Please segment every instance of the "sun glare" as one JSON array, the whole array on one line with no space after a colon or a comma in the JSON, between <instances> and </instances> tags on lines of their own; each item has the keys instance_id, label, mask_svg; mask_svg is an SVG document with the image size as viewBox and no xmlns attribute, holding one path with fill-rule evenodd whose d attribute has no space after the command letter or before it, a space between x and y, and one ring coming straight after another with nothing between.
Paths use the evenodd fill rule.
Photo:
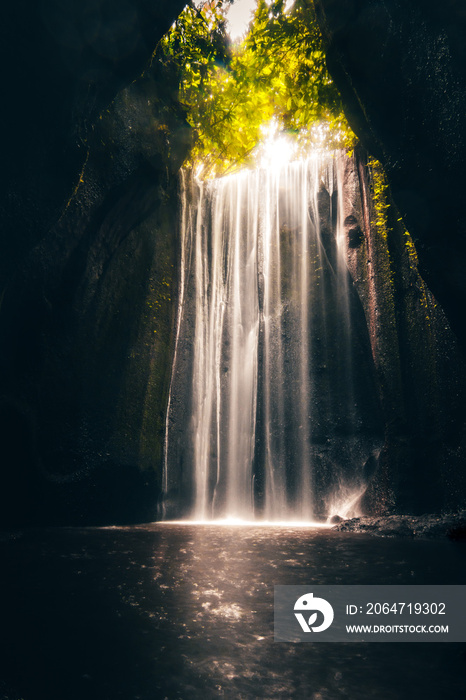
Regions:
<instances>
[{"instance_id":1,"label":"sun glare","mask_svg":"<svg viewBox=\"0 0 466 700\"><path fill-rule=\"evenodd\" d=\"M296 152L296 146L290 139L285 136L281 136L265 143L264 146L260 162L261 166L269 168L281 168L291 162Z\"/></svg>"},{"instance_id":2,"label":"sun glare","mask_svg":"<svg viewBox=\"0 0 466 700\"><path fill-rule=\"evenodd\" d=\"M263 136L257 150L256 160L261 167L265 168L280 169L292 161L296 155L297 149L297 143L284 133L280 131L280 127L276 119L272 119L270 122L262 127L262 132Z\"/></svg>"},{"instance_id":3,"label":"sun glare","mask_svg":"<svg viewBox=\"0 0 466 700\"><path fill-rule=\"evenodd\" d=\"M226 14L227 22L227 28L229 36L234 43L240 42L245 36L257 5L257 0L235 0L228 9ZM294 0L288 0L285 6L285 11L288 12L294 4ZM195 0L196 7L202 7L207 4L207 0ZM268 0L269 5L272 0Z\"/></svg>"},{"instance_id":4,"label":"sun glare","mask_svg":"<svg viewBox=\"0 0 466 700\"><path fill-rule=\"evenodd\" d=\"M257 0L235 0L235 1L228 10L227 14L228 26L228 31L232 41L239 41L246 33L257 3Z\"/></svg>"}]
</instances>

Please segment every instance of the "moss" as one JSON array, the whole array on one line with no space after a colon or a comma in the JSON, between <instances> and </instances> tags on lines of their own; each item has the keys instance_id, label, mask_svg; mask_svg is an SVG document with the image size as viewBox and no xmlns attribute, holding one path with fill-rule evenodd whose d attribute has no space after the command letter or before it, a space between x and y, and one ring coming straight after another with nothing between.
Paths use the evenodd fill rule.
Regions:
<instances>
[{"instance_id":1,"label":"moss","mask_svg":"<svg viewBox=\"0 0 466 700\"><path fill-rule=\"evenodd\" d=\"M394 291L394 276L393 263L388 244L391 228L389 220L390 205L388 184L381 164L373 159L368 159L368 177L370 189L369 213L370 231L368 242L368 273L372 280L370 293L372 297L372 310L374 330L374 338L373 347L376 365L380 376L385 407L392 419L398 421L403 412L400 411L398 398L401 392L401 377L398 352L398 343Z\"/></svg>"},{"instance_id":2,"label":"moss","mask_svg":"<svg viewBox=\"0 0 466 700\"><path fill-rule=\"evenodd\" d=\"M369 158L368 163L371 179L372 202L374 210L374 222L380 236L386 241L389 227L388 222L387 210L391 207L387 200L389 188L385 173L380 162L373 158Z\"/></svg>"}]
</instances>

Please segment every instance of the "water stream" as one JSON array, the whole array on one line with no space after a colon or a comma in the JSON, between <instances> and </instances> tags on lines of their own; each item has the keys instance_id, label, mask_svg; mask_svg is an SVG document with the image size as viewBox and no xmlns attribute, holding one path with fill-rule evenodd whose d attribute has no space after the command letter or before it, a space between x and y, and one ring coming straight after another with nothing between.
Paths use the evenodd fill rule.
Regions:
<instances>
[{"instance_id":1,"label":"water stream","mask_svg":"<svg viewBox=\"0 0 466 700\"><path fill-rule=\"evenodd\" d=\"M380 447L377 398L370 379L373 375L368 341L357 318L363 313L351 296L339 202L344 195L338 165L339 154L317 153L312 158L275 168L248 170L216 180L200 181L184 172L181 185L181 268L177 342L167 422L167 447L164 481L164 517L190 517L196 520L222 518L307 521L328 516L336 504L342 505L364 491L366 463Z\"/></svg>"}]
</instances>

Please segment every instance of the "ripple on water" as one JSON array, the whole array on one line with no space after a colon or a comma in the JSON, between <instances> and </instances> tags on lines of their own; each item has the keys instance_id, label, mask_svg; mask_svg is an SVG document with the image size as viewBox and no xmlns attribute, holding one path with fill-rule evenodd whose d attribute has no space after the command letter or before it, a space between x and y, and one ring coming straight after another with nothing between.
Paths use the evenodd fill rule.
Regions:
<instances>
[{"instance_id":1,"label":"ripple on water","mask_svg":"<svg viewBox=\"0 0 466 700\"><path fill-rule=\"evenodd\" d=\"M18 687L17 697L77 700L109 697L114 700L169 698L285 698L339 700L419 700L464 698L466 682L463 646L452 644L286 644L273 642L273 585L278 584L465 583L466 560L462 543L403 540L379 540L361 535L306 528L151 525L116 529L77 530L51 532L35 530L3 545L2 637L1 676L11 687ZM14 610L25 611L20 625Z\"/></svg>"}]
</instances>

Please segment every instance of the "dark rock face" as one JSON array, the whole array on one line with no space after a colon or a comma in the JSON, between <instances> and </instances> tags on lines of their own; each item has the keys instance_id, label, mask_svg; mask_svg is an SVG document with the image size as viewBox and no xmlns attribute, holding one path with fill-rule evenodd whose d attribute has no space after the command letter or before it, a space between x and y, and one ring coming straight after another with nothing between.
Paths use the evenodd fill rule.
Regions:
<instances>
[{"instance_id":1,"label":"dark rock face","mask_svg":"<svg viewBox=\"0 0 466 700\"><path fill-rule=\"evenodd\" d=\"M0 31L0 57L2 67L2 93L5 107L1 114L3 138L0 207L2 218L2 253L0 265L0 288L4 290L5 282L35 244L45 235L61 212L77 183L87 152L86 141L98 117L119 91L140 75L146 66L157 43L184 6L183 0L152 2L148 0L19 0L4 10Z\"/></svg>"},{"instance_id":2,"label":"dark rock face","mask_svg":"<svg viewBox=\"0 0 466 700\"><path fill-rule=\"evenodd\" d=\"M147 66L157 42L185 3L139 1L19 2L10 6L2 23L3 66L8 65L4 90L10 110L3 110L5 142L2 193L2 236L0 346L0 520L7 523L110 523L153 519L162 459L163 425L170 366L172 327L176 305L176 175L187 145L187 129L176 101L176 84Z\"/></svg>"},{"instance_id":3,"label":"dark rock face","mask_svg":"<svg viewBox=\"0 0 466 700\"><path fill-rule=\"evenodd\" d=\"M463 1L450 0L440 3L433 0L316 0L315 4L328 49L327 56L329 69L342 95L349 122L369 152L382 162L390 180L393 197L415 242L419 257L420 271L432 291L444 308L451 325L464 346L466 342L464 311L466 300L466 221L463 212L464 186L464 164L466 160L466 13Z\"/></svg>"},{"instance_id":4,"label":"dark rock face","mask_svg":"<svg viewBox=\"0 0 466 700\"><path fill-rule=\"evenodd\" d=\"M339 163L344 184L343 218L347 245L347 263L354 289L362 304L369 333L385 427L385 442L383 450L367 476L369 486L361 502L362 513L406 513L417 514L455 510L464 507L466 498L465 464L466 458L466 366L457 341L440 306L433 297L419 272L418 259L411 237L405 228L393 203L380 166L358 147L352 158L342 157Z\"/></svg>"}]
</instances>

